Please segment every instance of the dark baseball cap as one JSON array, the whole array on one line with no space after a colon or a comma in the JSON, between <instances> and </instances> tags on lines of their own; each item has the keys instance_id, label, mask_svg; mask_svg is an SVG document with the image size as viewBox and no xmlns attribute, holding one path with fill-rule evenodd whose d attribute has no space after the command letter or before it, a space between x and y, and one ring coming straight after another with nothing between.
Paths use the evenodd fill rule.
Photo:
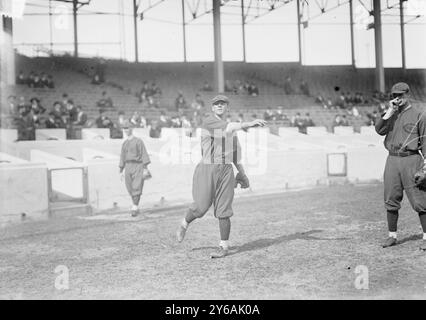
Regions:
<instances>
[{"instance_id":1,"label":"dark baseball cap","mask_svg":"<svg viewBox=\"0 0 426 320\"><path fill-rule=\"evenodd\" d=\"M223 95L219 95L215 96L212 100L212 104L214 104L220 101L222 101L228 104L229 104L229 100L228 97L227 97Z\"/></svg>"},{"instance_id":2,"label":"dark baseball cap","mask_svg":"<svg viewBox=\"0 0 426 320\"><path fill-rule=\"evenodd\" d=\"M397 83L392 86L391 93L394 94L394 93L399 94L408 93L410 90L408 84L404 83L405 82L401 82Z\"/></svg>"}]
</instances>

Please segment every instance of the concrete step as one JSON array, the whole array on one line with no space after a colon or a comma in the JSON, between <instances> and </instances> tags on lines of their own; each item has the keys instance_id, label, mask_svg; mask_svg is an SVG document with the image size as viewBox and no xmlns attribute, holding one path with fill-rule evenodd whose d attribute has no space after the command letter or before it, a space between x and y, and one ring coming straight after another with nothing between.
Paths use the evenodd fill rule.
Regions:
<instances>
[{"instance_id":1,"label":"concrete step","mask_svg":"<svg viewBox=\"0 0 426 320\"><path fill-rule=\"evenodd\" d=\"M65 217L75 216L88 215L92 215L92 207L88 204L69 201L64 201L62 202L50 202L49 216L52 218Z\"/></svg>"}]
</instances>

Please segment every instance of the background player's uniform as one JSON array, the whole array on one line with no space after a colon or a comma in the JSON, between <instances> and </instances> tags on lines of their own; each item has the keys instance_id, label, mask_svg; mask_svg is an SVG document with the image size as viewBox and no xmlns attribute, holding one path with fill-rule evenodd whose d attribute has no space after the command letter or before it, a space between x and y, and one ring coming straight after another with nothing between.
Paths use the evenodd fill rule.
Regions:
<instances>
[{"instance_id":1,"label":"background player's uniform","mask_svg":"<svg viewBox=\"0 0 426 320\"><path fill-rule=\"evenodd\" d=\"M403 197L403 190L405 190L410 203L413 208L416 212L426 212L426 192L421 190L415 186L414 176L416 172L423 167L423 159L417 150L421 150L423 154L426 154L426 118L423 112L411 106L407 106L403 111L396 111L389 119L385 120L379 118L375 126L377 133L381 135L386 135L384 144L389 153L386 163L384 174L384 194L386 211L398 211Z\"/></svg>"},{"instance_id":2,"label":"background player's uniform","mask_svg":"<svg viewBox=\"0 0 426 320\"><path fill-rule=\"evenodd\" d=\"M232 163L240 160L240 146L236 134L224 132L228 123L211 113L204 117L201 129L201 145L202 159L200 163L196 166L193 177L193 204L189 207L195 217L200 218L206 213L212 204L214 205L214 215L218 218L228 218L233 215L232 204L234 196L234 191L235 181L233 167Z\"/></svg>"},{"instance_id":3,"label":"background player's uniform","mask_svg":"<svg viewBox=\"0 0 426 320\"><path fill-rule=\"evenodd\" d=\"M119 166L121 172L125 169L125 184L127 189L130 196L140 196L142 193L144 181L143 177L144 167L150 164L150 159L144 144L140 138L134 137L125 141L122 146Z\"/></svg>"}]
</instances>

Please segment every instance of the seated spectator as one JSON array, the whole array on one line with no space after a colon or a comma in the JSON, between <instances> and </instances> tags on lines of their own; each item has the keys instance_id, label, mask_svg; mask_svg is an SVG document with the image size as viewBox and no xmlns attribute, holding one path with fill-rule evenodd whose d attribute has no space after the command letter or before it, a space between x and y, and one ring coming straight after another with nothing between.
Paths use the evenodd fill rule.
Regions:
<instances>
[{"instance_id":1,"label":"seated spectator","mask_svg":"<svg viewBox=\"0 0 426 320\"><path fill-rule=\"evenodd\" d=\"M337 126L341 126L342 124L342 119L340 115L336 115L331 125L332 131L334 134L334 128Z\"/></svg>"},{"instance_id":2,"label":"seated spectator","mask_svg":"<svg viewBox=\"0 0 426 320\"><path fill-rule=\"evenodd\" d=\"M107 92L103 90L101 99L97 102L97 106L100 108L105 109L114 109L113 102L111 98L109 97L107 97Z\"/></svg>"},{"instance_id":3,"label":"seated spectator","mask_svg":"<svg viewBox=\"0 0 426 320\"><path fill-rule=\"evenodd\" d=\"M142 87L139 92L138 96L139 100L139 103L142 103L146 101L147 99L149 88L147 81L144 81Z\"/></svg>"},{"instance_id":4,"label":"seated spectator","mask_svg":"<svg viewBox=\"0 0 426 320\"><path fill-rule=\"evenodd\" d=\"M14 115L18 114L18 106L16 100L16 96L12 95L11 95L9 96L8 96L7 100L9 113L10 115Z\"/></svg>"},{"instance_id":5,"label":"seated spectator","mask_svg":"<svg viewBox=\"0 0 426 320\"><path fill-rule=\"evenodd\" d=\"M55 123L57 124L57 128L65 128L65 126L67 119L65 109L64 111L61 102L57 101L53 103L53 110L51 111L53 114Z\"/></svg>"},{"instance_id":6,"label":"seated spectator","mask_svg":"<svg viewBox=\"0 0 426 320\"><path fill-rule=\"evenodd\" d=\"M272 118L273 121L279 121L288 120L287 116L284 113L283 115L282 107L278 107Z\"/></svg>"},{"instance_id":7,"label":"seated spectator","mask_svg":"<svg viewBox=\"0 0 426 320\"><path fill-rule=\"evenodd\" d=\"M350 113L351 114L356 118L360 117L360 114L358 110L355 105L354 105L351 110Z\"/></svg>"},{"instance_id":8,"label":"seated spectator","mask_svg":"<svg viewBox=\"0 0 426 320\"><path fill-rule=\"evenodd\" d=\"M147 121L146 117L142 114L139 119L140 119L140 127L142 128L146 128L147 126Z\"/></svg>"},{"instance_id":9,"label":"seated spectator","mask_svg":"<svg viewBox=\"0 0 426 320\"><path fill-rule=\"evenodd\" d=\"M294 92L293 88L292 87L292 83L291 78L292 77L288 76L285 81L284 85L284 89L285 93L289 95L289 94L293 94Z\"/></svg>"},{"instance_id":10,"label":"seated spectator","mask_svg":"<svg viewBox=\"0 0 426 320\"><path fill-rule=\"evenodd\" d=\"M37 98L34 97L30 99L31 105L31 109L33 114L34 120L34 121L36 124L40 124L40 116L45 113L46 109L40 104L40 100Z\"/></svg>"},{"instance_id":11,"label":"seated spectator","mask_svg":"<svg viewBox=\"0 0 426 320\"><path fill-rule=\"evenodd\" d=\"M26 82L28 86L29 87L33 88L34 86L34 81L35 75L34 71L31 71L27 79L27 82Z\"/></svg>"},{"instance_id":12,"label":"seated spectator","mask_svg":"<svg viewBox=\"0 0 426 320\"><path fill-rule=\"evenodd\" d=\"M66 109L68 102L69 98L67 93L63 93L62 95L62 99L61 103L62 111L65 112L66 110Z\"/></svg>"},{"instance_id":13,"label":"seated spectator","mask_svg":"<svg viewBox=\"0 0 426 320\"><path fill-rule=\"evenodd\" d=\"M181 121L181 126L184 130L186 135L187 136L191 137L192 135L192 127L191 120L190 122L186 116L187 115L182 115L180 119Z\"/></svg>"},{"instance_id":14,"label":"seated spectator","mask_svg":"<svg viewBox=\"0 0 426 320\"><path fill-rule=\"evenodd\" d=\"M27 140L35 140L35 133L36 125L35 125L33 116L32 111L25 107L20 107L18 110L19 115L15 120L15 126L17 127L18 133L18 141Z\"/></svg>"},{"instance_id":15,"label":"seated spectator","mask_svg":"<svg viewBox=\"0 0 426 320\"><path fill-rule=\"evenodd\" d=\"M125 118L125 113L123 111L119 111L118 114L117 126L122 129L123 128L125 128L131 126L133 127L133 125L131 125L129 120Z\"/></svg>"},{"instance_id":16,"label":"seated spectator","mask_svg":"<svg viewBox=\"0 0 426 320\"><path fill-rule=\"evenodd\" d=\"M43 84L39 75L37 74L35 74L32 81L32 87L35 88L43 88Z\"/></svg>"},{"instance_id":17,"label":"seated spectator","mask_svg":"<svg viewBox=\"0 0 426 320\"><path fill-rule=\"evenodd\" d=\"M180 90L178 93L178 96L175 101L175 106L176 110L185 109L187 108L186 100L185 99L182 92Z\"/></svg>"},{"instance_id":18,"label":"seated spectator","mask_svg":"<svg viewBox=\"0 0 426 320\"><path fill-rule=\"evenodd\" d=\"M152 82L151 86L148 90L147 95L149 97L159 98L160 97L162 93L161 89L157 86L155 82Z\"/></svg>"},{"instance_id":19,"label":"seated spectator","mask_svg":"<svg viewBox=\"0 0 426 320\"><path fill-rule=\"evenodd\" d=\"M20 70L18 76L16 78L16 84L19 85L27 84L27 79L24 74L22 70Z\"/></svg>"},{"instance_id":20,"label":"seated spectator","mask_svg":"<svg viewBox=\"0 0 426 320\"><path fill-rule=\"evenodd\" d=\"M200 111L205 108L204 107L205 104L201 97L202 96L198 93L197 93L194 100L191 104L191 108L194 110Z\"/></svg>"},{"instance_id":21,"label":"seated spectator","mask_svg":"<svg viewBox=\"0 0 426 320\"><path fill-rule=\"evenodd\" d=\"M95 73L92 79L91 84L97 85L101 84L100 77L97 73Z\"/></svg>"},{"instance_id":22,"label":"seated spectator","mask_svg":"<svg viewBox=\"0 0 426 320\"><path fill-rule=\"evenodd\" d=\"M78 113L77 108L76 108L72 99L69 99L67 102L66 108L65 113L66 111L67 121L68 123L72 123L76 121Z\"/></svg>"},{"instance_id":23,"label":"seated spectator","mask_svg":"<svg viewBox=\"0 0 426 320\"><path fill-rule=\"evenodd\" d=\"M331 97L328 97L326 101L324 106L325 106L326 109L336 109L336 108L332 101Z\"/></svg>"},{"instance_id":24,"label":"seated spectator","mask_svg":"<svg viewBox=\"0 0 426 320\"><path fill-rule=\"evenodd\" d=\"M55 86L52 75L49 74L47 77L47 87L51 89L54 88L55 88Z\"/></svg>"},{"instance_id":25,"label":"seated spectator","mask_svg":"<svg viewBox=\"0 0 426 320\"><path fill-rule=\"evenodd\" d=\"M113 123L110 118L105 115L104 116L104 112L101 108L99 111L99 116L95 121L97 128L107 128L111 129L113 127Z\"/></svg>"},{"instance_id":26,"label":"seated spectator","mask_svg":"<svg viewBox=\"0 0 426 320\"><path fill-rule=\"evenodd\" d=\"M73 123L73 124L78 126L82 126L82 127L86 125L88 118L86 113L84 113L84 112L81 105L78 105L76 108L76 110L77 114L76 119Z\"/></svg>"},{"instance_id":27,"label":"seated spectator","mask_svg":"<svg viewBox=\"0 0 426 320\"><path fill-rule=\"evenodd\" d=\"M259 94L259 90L257 86L253 83L250 83L248 87L248 91L249 95L254 96L258 96Z\"/></svg>"},{"instance_id":28,"label":"seated spectator","mask_svg":"<svg viewBox=\"0 0 426 320\"><path fill-rule=\"evenodd\" d=\"M324 105L324 99L320 93L319 92L315 99L315 102L320 104L323 105Z\"/></svg>"},{"instance_id":29,"label":"seated spectator","mask_svg":"<svg viewBox=\"0 0 426 320\"><path fill-rule=\"evenodd\" d=\"M25 98L26 97L21 96L19 99L18 106L17 104L18 109L18 113L19 113L19 109L23 108L24 110L25 108L25 112L29 112L31 108L30 104L28 104Z\"/></svg>"},{"instance_id":30,"label":"seated spectator","mask_svg":"<svg viewBox=\"0 0 426 320\"><path fill-rule=\"evenodd\" d=\"M158 126L160 126L162 128L170 128L171 126L171 122L166 116L165 112L163 111L161 111L160 117L158 122Z\"/></svg>"},{"instance_id":31,"label":"seated spectator","mask_svg":"<svg viewBox=\"0 0 426 320\"><path fill-rule=\"evenodd\" d=\"M311 114L307 112L305 115L305 119L304 119L306 127L311 127L315 126L315 124L313 120L310 115Z\"/></svg>"},{"instance_id":32,"label":"seated spectator","mask_svg":"<svg viewBox=\"0 0 426 320\"><path fill-rule=\"evenodd\" d=\"M269 121L271 121L273 117L273 112L269 106L268 108L264 113L263 118L264 116L264 120Z\"/></svg>"},{"instance_id":33,"label":"seated spectator","mask_svg":"<svg viewBox=\"0 0 426 320\"><path fill-rule=\"evenodd\" d=\"M376 110L374 110L373 113L367 113L367 118L366 125L369 126L374 126L378 117L378 114Z\"/></svg>"},{"instance_id":34,"label":"seated spectator","mask_svg":"<svg viewBox=\"0 0 426 320\"><path fill-rule=\"evenodd\" d=\"M135 127L140 127L141 123L141 121L139 113L136 110L132 115L132 116L129 120L129 122L130 126Z\"/></svg>"},{"instance_id":35,"label":"seated spectator","mask_svg":"<svg viewBox=\"0 0 426 320\"><path fill-rule=\"evenodd\" d=\"M202 90L205 91L213 91L213 89L210 84L209 84L207 80L206 80L203 85Z\"/></svg>"},{"instance_id":36,"label":"seated spectator","mask_svg":"<svg viewBox=\"0 0 426 320\"><path fill-rule=\"evenodd\" d=\"M179 116L173 116L170 121L172 129L173 128L180 128L182 126L181 121Z\"/></svg>"},{"instance_id":37,"label":"seated spectator","mask_svg":"<svg viewBox=\"0 0 426 320\"><path fill-rule=\"evenodd\" d=\"M310 95L309 87L306 81L304 80L302 80L300 86L300 92L305 95L307 96L311 96Z\"/></svg>"},{"instance_id":38,"label":"seated spectator","mask_svg":"<svg viewBox=\"0 0 426 320\"><path fill-rule=\"evenodd\" d=\"M161 131L162 127L158 125L158 121L157 120L153 120L151 123L149 132L149 136L152 138L160 138L161 134Z\"/></svg>"},{"instance_id":39,"label":"seated spectator","mask_svg":"<svg viewBox=\"0 0 426 320\"><path fill-rule=\"evenodd\" d=\"M348 126L350 125L348 120L345 114L344 116L343 114L341 122L341 126Z\"/></svg>"},{"instance_id":40,"label":"seated spectator","mask_svg":"<svg viewBox=\"0 0 426 320\"><path fill-rule=\"evenodd\" d=\"M307 134L307 128L306 124L304 120L301 116L299 112L298 111L294 117L293 117L291 121L291 125L298 128L299 133L306 134Z\"/></svg>"},{"instance_id":41,"label":"seated spectator","mask_svg":"<svg viewBox=\"0 0 426 320\"><path fill-rule=\"evenodd\" d=\"M56 122L55 113L56 112L50 111L46 120L45 121L45 127L51 129L61 128L61 127L57 121Z\"/></svg>"}]
</instances>

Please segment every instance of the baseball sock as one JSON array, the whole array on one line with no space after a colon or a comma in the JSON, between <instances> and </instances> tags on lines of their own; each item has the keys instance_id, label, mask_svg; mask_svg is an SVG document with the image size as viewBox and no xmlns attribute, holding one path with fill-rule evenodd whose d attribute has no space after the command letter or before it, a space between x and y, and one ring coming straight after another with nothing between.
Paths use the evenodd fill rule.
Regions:
<instances>
[{"instance_id":1,"label":"baseball sock","mask_svg":"<svg viewBox=\"0 0 426 320\"><path fill-rule=\"evenodd\" d=\"M220 246L225 249L227 249L229 248L229 244L228 242L230 234L231 224L230 218L220 218L219 221L220 236L221 236Z\"/></svg>"},{"instance_id":2,"label":"baseball sock","mask_svg":"<svg viewBox=\"0 0 426 320\"><path fill-rule=\"evenodd\" d=\"M389 237L397 238L397 229L398 215L398 211L392 211L388 210L387 213L387 217L389 233Z\"/></svg>"},{"instance_id":3,"label":"baseball sock","mask_svg":"<svg viewBox=\"0 0 426 320\"><path fill-rule=\"evenodd\" d=\"M132 200L134 205L137 206L138 206L138 203L139 205L141 195L136 195L138 196L132 196Z\"/></svg>"},{"instance_id":4,"label":"baseball sock","mask_svg":"<svg viewBox=\"0 0 426 320\"><path fill-rule=\"evenodd\" d=\"M423 239L426 240L426 212L420 212L419 215L420 220L423 231Z\"/></svg>"}]
</instances>

